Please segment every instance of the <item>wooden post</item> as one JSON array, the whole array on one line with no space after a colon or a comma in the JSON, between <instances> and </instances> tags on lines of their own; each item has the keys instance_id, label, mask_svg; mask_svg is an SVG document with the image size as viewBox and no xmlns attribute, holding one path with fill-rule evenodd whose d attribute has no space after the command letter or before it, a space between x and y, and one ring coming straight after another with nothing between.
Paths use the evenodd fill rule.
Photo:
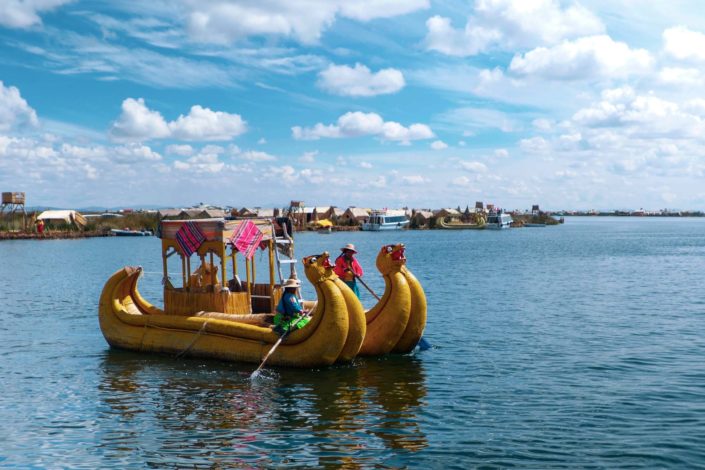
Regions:
<instances>
[{"instance_id":1,"label":"wooden post","mask_svg":"<svg viewBox=\"0 0 705 470\"><path fill-rule=\"evenodd\" d=\"M247 260L245 258L246 276L247 290L248 294L251 294L251 284L250 269L250 265Z\"/></svg>"},{"instance_id":2,"label":"wooden post","mask_svg":"<svg viewBox=\"0 0 705 470\"><path fill-rule=\"evenodd\" d=\"M216 277L215 273L211 270L211 277L210 275L211 279L210 278L211 285L215 286L216 281ZM211 269L214 267L213 260L213 252L211 251L210 253L209 260L211 267Z\"/></svg>"},{"instance_id":3,"label":"wooden post","mask_svg":"<svg viewBox=\"0 0 705 470\"><path fill-rule=\"evenodd\" d=\"M163 250L162 254L163 260L163 269L164 283L165 287L167 285L166 281L168 278L168 268L167 261L166 250Z\"/></svg>"},{"instance_id":4,"label":"wooden post","mask_svg":"<svg viewBox=\"0 0 705 470\"><path fill-rule=\"evenodd\" d=\"M190 261L191 257L190 256L186 258L187 275L186 278L188 290L190 293L190 286L191 288L190 282L191 270L191 266Z\"/></svg>"},{"instance_id":5,"label":"wooden post","mask_svg":"<svg viewBox=\"0 0 705 470\"><path fill-rule=\"evenodd\" d=\"M275 277L274 272L275 267L274 256L274 250L276 247L273 239L270 239L269 244L269 263L270 285L270 302L271 312L274 312L276 307L275 305L274 292Z\"/></svg>"},{"instance_id":6,"label":"wooden post","mask_svg":"<svg viewBox=\"0 0 705 470\"><path fill-rule=\"evenodd\" d=\"M226 253L225 248L221 248L221 253L219 254L220 258L221 270L221 288L225 288L228 287L227 282L226 284L227 279L226 270L226 260L227 256Z\"/></svg>"},{"instance_id":7,"label":"wooden post","mask_svg":"<svg viewBox=\"0 0 705 470\"><path fill-rule=\"evenodd\" d=\"M252 281L253 285L256 284L256 272L255 257L253 256L251 260L250 260L252 268Z\"/></svg>"}]
</instances>

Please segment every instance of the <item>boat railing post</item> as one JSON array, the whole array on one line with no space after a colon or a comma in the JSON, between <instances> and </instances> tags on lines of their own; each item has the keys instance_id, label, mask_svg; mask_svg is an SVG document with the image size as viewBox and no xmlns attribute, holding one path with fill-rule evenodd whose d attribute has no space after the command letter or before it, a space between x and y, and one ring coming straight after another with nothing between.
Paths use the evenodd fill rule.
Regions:
<instances>
[{"instance_id":1,"label":"boat railing post","mask_svg":"<svg viewBox=\"0 0 705 470\"><path fill-rule=\"evenodd\" d=\"M269 258L270 290L270 311L274 312L275 308L274 291L275 276L274 271L274 251L276 248L273 237L275 236L274 230L272 230L272 237L269 242Z\"/></svg>"}]
</instances>

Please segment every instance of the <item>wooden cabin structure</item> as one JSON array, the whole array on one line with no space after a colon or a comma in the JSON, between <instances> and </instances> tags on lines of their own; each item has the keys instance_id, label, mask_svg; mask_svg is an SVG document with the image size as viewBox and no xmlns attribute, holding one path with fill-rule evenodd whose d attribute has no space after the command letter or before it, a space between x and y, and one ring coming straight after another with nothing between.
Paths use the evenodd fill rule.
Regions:
<instances>
[{"instance_id":1,"label":"wooden cabin structure","mask_svg":"<svg viewBox=\"0 0 705 470\"><path fill-rule=\"evenodd\" d=\"M282 265L287 264L291 266L291 275L295 276L293 253L293 239L270 219L257 219L249 218L237 220L211 219L189 220L161 220L161 231L164 285L164 310L166 314L189 315L202 311L235 314L273 313L284 291L281 286L283 282ZM257 279L255 256L246 259L243 253L239 253L230 240L243 223L253 223L263 236L259 245L268 251L268 271L260 283ZM185 223L194 223L205 238L195 252L189 256L182 248L177 238L177 234ZM169 279L169 262L175 254L181 269L181 279Z\"/></svg>"}]
</instances>

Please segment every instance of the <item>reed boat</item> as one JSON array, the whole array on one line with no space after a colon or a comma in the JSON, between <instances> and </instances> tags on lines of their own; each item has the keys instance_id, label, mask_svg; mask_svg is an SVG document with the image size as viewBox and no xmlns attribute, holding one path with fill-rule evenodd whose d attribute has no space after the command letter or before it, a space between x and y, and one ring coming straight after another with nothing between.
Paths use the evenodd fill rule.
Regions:
<instances>
[{"instance_id":1,"label":"reed boat","mask_svg":"<svg viewBox=\"0 0 705 470\"><path fill-rule=\"evenodd\" d=\"M260 363L280 337L271 329L271 320L282 293L282 265L290 265L292 277L296 276L292 238L272 221L264 219L229 220L219 219L186 221L163 221L159 231L161 237L164 279L164 309L154 306L142 297L137 286L142 271L141 267L125 267L113 274L103 288L99 306L99 316L101 331L111 347L140 351ZM367 325L363 308L352 292L333 273L327 254L303 258L305 276L316 289L317 301L303 303L313 310L309 323L288 335L268 359L268 364L297 367L315 367L350 361L357 355L364 339ZM254 257L250 256L254 245L267 249L269 256L269 282L257 283ZM181 280L171 280L168 275L168 260L175 255L181 261ZM238 258L243 258L246 279L241 283L238 274ZM197 246L184 244L185 232L196 234ZM242 237L244 233L254 233L256 238L247 245ZM198 269L191 270L193 254L201 261ZM227 269L231 262L233 276L228 280ZM289 259L281 259L280 252L285 252ZM275 282L275 270L279 275L279 281Z\"/></svg>"},{"instance_id":2,"label":"reed boat","mask_svg":"<svg viewBox=\"0 0 705 470\"><path fill-rule=\"evenodd\" d=\"M478 216L475 223L450 222L446 222L444 218L440 218L438 222L438 226L442 229L450 229L454 230L461 229L486 229L486 221L484 217Z\"/></svg>"},{"instance_id":3,"label":"reed boat","mask_svg":"<svg viewBox=\"0 0 705 470\"><path fill-rule=\"evenodd\" d=\"M383 245L376 258L376 266L384 278L385 284L385 291L378 303L365 313L367 329L359 354L365 356L371 356L392 353L408 353L417 345L425 329L427 314L427 304L425 294L420 283L406 266L405 248L403 244Z\"/></svg>"}]
</instances>

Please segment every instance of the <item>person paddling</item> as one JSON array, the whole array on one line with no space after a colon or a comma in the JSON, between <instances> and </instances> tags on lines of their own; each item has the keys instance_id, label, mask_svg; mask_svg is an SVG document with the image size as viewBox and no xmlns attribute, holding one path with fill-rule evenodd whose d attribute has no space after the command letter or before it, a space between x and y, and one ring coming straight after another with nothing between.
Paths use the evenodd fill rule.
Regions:
<instances>
[{"instance_id":1,"label":"person paddling","mask_svg":"<svg viewBox=\"0 0 705 470\"><path fill-rule=\"evenodd\" d=\"M301 328L311 321L309 317L301 317L306 313L298 298L296 296L296 290L302 285L298 279L290 278L283 282L284 292L276 309L277 312L273 320L274 325L273 329L277 334L281 335L290 330Z\"/></svg>"},{"instance_id":2,"label":"person paddling","mask_svg":"<svg viewBox=\"0 0 705 470\"><path fill-rule=\"evenodd\" d=\"M357 252L354 245L350 243L341 248L342 253L337 257L335 265L334 272L351 288L358 298L360 298L360 292L357 284L356 279L363 276L363 271L360 265L354 256Z\"/></svg>"}]
</instances>

